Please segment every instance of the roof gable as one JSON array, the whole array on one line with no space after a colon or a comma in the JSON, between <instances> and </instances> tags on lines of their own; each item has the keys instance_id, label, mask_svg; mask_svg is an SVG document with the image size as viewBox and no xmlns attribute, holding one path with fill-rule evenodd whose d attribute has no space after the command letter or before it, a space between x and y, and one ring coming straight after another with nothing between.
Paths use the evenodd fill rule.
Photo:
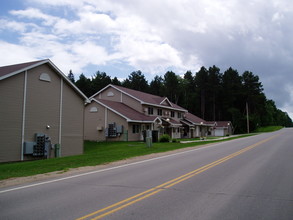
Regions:
<instances>
[{"instance_id":1,"label":"roof gable","mask_svg":"<svg viewBox=\"0 0 293 220\"><path fill-rule=\"evenodd\" d=\"M135 110L128 106L123 103L100 99L91 99L94 101L108 108L117 114L121 116L130 122L153 122L155 121L157 117L155 116L148 116Z\"/></svg>"},{"instance_id":2,"label":"roof gable","mask_svg":"<svg viewBox=\"0 0 293 220\"><path fill-rule=\"evenodd\" d=\"M11 65L5 66L0 67L0 80L4 79L24 71L28 69L30 69L34 67L47 62L47 60L39 60L41 61L36 61L24 63Z\"/></svg>"},{"instance_id":3,"label":"roof gable","mask_svg":"<svg viewBox=\"0 0 293 220\"><path fill-rule=\"evenodd\" d=\"M232 126L232 125L231 121L216 121L215 124L216 122L216 127L227 127Z\"/></svg>"},{"instance_id":4,"label":"roof gable","mask_svg":"<svg viewBox=\"0 0 293 220\"><path fill-rule=\"evenodd\" d=\"M171 103L167 97L165 97L165 98L160 104L173 107L172 103Z\"/></svg>"},{"instance_id":5,"label":"roof gable","mask_svg":"<svg viewBox=\"0 0 293 220\"><path fill-rule=\"evenodd\" d=\"M80 96L85 99L86 102L89 102L89 99L72 83L62 71L58 68L48 59L44 60L36 61L24 63L12 65L0 67L0 81L18 74L23 72L34 68L44 64L47 64L52 67L57 74L61 76L68 85Z\"/></svg>"},{"instance_id":6,"label":"roof gable","mask_svg":"<svg viewBox=\"0 0 293 220\"><path fill-rule=\"evenodd\" d=\"M127 88L120 86L110 84L104 88L96 93L92 96L91 95L90 99L93 98L108 88L111 87L129 96L138 101L142 104L152 105L162 107L166 107L183 111L187 111L187 110L169 101L167 97L162 97L139 91Z\"/></svg>"}]
</instances>

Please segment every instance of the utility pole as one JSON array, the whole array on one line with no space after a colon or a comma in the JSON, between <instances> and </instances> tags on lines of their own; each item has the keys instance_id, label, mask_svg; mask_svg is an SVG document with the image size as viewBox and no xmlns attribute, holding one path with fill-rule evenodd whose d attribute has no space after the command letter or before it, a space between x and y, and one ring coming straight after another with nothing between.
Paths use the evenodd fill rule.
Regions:
<instances>
[{"instance_id":1,"label":"utility pole","mask_svg":"<svg viewBox=\"0 0 293 220\"><path fill-rule=\"evenodd\" d=\"M247 133L249 133L249 113L248 106L248 102L246 102L246 107L247 121Z\"/></svg>"}]
</instances>

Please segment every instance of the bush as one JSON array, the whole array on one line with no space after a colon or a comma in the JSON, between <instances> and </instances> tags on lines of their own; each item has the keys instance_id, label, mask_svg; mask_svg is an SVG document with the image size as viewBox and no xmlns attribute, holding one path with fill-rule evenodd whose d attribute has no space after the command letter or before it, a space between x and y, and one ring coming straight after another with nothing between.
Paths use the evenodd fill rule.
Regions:
<instances>
[{"instance_id":1,"label":"bush","mask_svg":"<svg viewBox=\"0 0 293 220\"><path fill-rule=\"evenodd\" d=\"M172 139L173 144L174 143L177 143L178 141L178 140L174 138L175 139Z\"/></svg>"},{"instance_id":2,"label":"bush","mask_svg":"<svg viewBox=\"0 0 293 220\"><path fill-rule=\"evenodd\" d=\"M165 134L160 137L159 142L170 142L171 138L169 135Z\"/></svg>"}]
</instances>

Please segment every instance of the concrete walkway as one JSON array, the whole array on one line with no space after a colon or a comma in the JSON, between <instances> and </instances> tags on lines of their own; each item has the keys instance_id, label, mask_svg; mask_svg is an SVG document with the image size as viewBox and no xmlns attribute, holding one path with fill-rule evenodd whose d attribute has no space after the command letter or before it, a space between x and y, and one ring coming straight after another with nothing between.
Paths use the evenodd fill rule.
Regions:
<instances>
[{"instance_id":1,"label":"concrete walkway","mask_svg":"<svg viewBox=\"0 0 293 220\"><path fill-rule=\"evenodd\" d=\"M228 136L220 137L212 139L205 138L201 140L194 140L184 141L180 141L180 143L189 143L198 142L209 141L213 141L226 139L238 136L240 135L232 135Z\"/></svg>"}]
</instances>

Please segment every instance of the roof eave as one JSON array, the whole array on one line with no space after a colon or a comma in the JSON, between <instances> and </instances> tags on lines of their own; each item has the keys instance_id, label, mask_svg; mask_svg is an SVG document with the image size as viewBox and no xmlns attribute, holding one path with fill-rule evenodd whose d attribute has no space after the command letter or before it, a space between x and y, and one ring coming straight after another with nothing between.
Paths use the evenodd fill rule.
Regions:
<instances>
[{"instance_id":1,"label":"roof eave","mask_svg":"<svg viewBox=\"0 0 293 220\"><path fill-rule=\"evenodd\" d=\"M45 60L41 60L41 61L26 67L15 71L4 75L5 76L0 77L0 80L2 80L18 74L22 72L24 72L28 70L41 65L49 62L51 60L47 59Z\"/></svg>"},{"instance_id":2,"label":"roof eave","mask_svg":"<svg viewBox=\"0 0 293 220\"><path fill-rule=\"evenodd\" d=\"M105 104L101 102L94 98L90 98L91 101L94 101L99 104L110 110L115 113L122 117L127 121L132 120L130 119L124 115L117 111Z\"/></svg>"},{"instance_id":3,"label":"roof eave","mask_svg":"<svg viewBox=\"0 0 293 220\"><path fill-rule=\"evenodd\" d=\"M141 100L141 104L153 106L163 108L174 110L185 112L188 112L188 110L184 109L177 108L161 105L155 104L146 102L142 102Z\"/></svg>"},{"instance_id":4,"label":"roof eave","mask_svg":"<svg viewBox=\"0 0 293 220\"><path fill-rule=\"evenodd\" d=\"M41 61L26 67L0 77L0 80L2 80L13 76L23 72L27 71L31 69L47 63L53 67L61 76L66 82L70 84L70 85L80 96L84 98L86 103L89 103L90 101L87 96L86 96L74 85L60 69L49 59L44 59L46 60L41 60Z\"/></svg>"}]
</instances>

